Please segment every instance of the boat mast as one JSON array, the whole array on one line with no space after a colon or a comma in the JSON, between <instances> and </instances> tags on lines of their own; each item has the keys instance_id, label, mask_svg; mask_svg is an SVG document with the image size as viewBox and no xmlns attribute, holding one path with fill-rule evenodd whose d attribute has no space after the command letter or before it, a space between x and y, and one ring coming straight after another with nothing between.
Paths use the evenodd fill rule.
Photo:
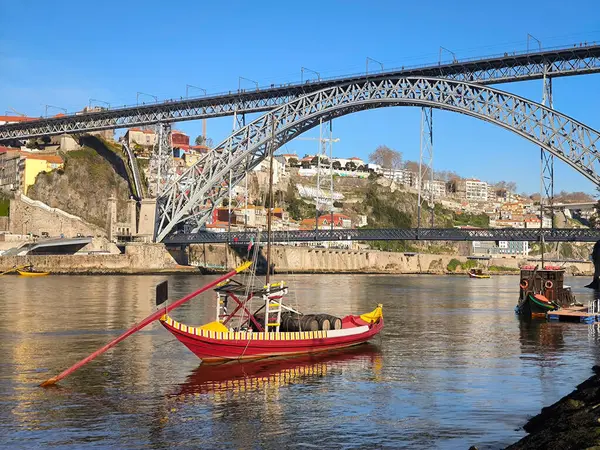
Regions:
<instances>
[{"instance_id":1,"label":"boat mast","mask_svg":"<svg viewBox=\"0 0 600 450\"><path fill-rule=\"evenodd\" d=\"M270 150L269 180L268 198L269 202L267 210L267 252L266 261L267 265L266 280L266 285L268 286L270 282L271 252L272 226L273 198L273 167L275 147L275 118L272 116L272 124Z\"/></svg>"}]
</instances>

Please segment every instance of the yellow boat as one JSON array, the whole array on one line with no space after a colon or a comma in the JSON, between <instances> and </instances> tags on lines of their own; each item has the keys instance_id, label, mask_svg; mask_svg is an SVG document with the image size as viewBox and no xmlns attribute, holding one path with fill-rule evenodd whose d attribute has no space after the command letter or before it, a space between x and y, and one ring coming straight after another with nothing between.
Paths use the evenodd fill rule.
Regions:
<instances>
[{"instance_id":1,"label":"yellow boat","mask_svg":"<svg viewBox=\"0 0 600 450\"><path fill-rule=\"evenodd\" d=\"M480 278L478 279L490 278L490 275L486 274L483 273L481 269L471 269L468 273L469 277L472 278Z\"/></svg>"},{"instance_id":2,"label":"yellow boat","mask_svg":"<svg viewBox=\"0 0 600 450\"><path fill-rule=\"evenodd\" d=\"M46 276L50 274L49 272L34 272L17 270L18 274L25 277L33 277Z\"/></svg>"}]
</instances>

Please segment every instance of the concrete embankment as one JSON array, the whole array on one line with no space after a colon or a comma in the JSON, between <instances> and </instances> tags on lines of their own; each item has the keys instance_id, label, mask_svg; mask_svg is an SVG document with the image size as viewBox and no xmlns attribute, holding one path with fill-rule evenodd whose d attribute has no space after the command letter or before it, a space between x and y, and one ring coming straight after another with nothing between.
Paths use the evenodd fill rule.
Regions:
<instances>
[{"instance_id":1,"label":"concrete embankment","mask_svg":"<svg viewBox=\"0 0 600 450\"><path fill-rule=\"evenodd\" d=\"M347 250L284 246L273 246L272 256L276 271L302 273L390 273L405 274L428 273L433 274L464 273L466 269L459 265L455 271L448 271L448 265L454 259L464 265L468 261L466 257L447 255L397 253L372 250ZM189 264L216 270L225 270L240 264L242 259L236 251L224 244L196 244L189 247ZM493 273L518 273L519 266L530 262L524 259L500 258L476 261L478 266ZM580 275L593 275L593 265L589 262L584 263L568 263L563 265L569 274Z\"/></svg>"},{"instance_id":2,"label":"concrete embankment","mask_svg":"<svg viewBox=\"0 0 600 450\"><path fill-rule=\"evenodd\" d=\"M0 271L5 271L17 266L33 264L36 271L48 271L54 274L134 274L180 272L184 271L197 272L197 268L179 265L162 244L132 244L126 246L123 254L40 255L12 256L0 257Z\"/></svg>"},{"instance_id":3,"label":"concrete embankment","mask_svg":"<svg viewBox=\"0 0 600 450\"><path fill-rule=\"evenodd\" d=\"M184 272L197 272L203 269L210 271L223 271L239 266L246 255L245 249L236 251L224 244L203 244L191 245L188 251L171 249L169 253L163 244L140 244L128 244L122 254L33 255L21 256L0 256L0 271L5 271L17 266L33 264L36 270L47 271L57 274L122 274ZM372 250L348 250L283 246L273 246L272 257L277 273L366 273L381 274L385 273L398 274L464 274L466 270L467 257L447 255L397 253ZM477 267L494 274L518 274L520 265L532 262L511 258L503 259L477 260ZM593 265L589 263L569 263L563 264L568 274L589 276L593 274ZM261 253L258 266L265 265L265 257ZM448 270L449 266L455 270Z\"/></svg>"},{"instance_id":4,"label":"concrete embankment","mask_svg":"<svg viewBox=\"0 0 600 450\"><path fill-rule=\"evenodd\" d=\"M552 405L542 409L541 413L533 417L525 424L524 429L529 435L507 448L511 450L584 449L600 448L600 418L600 366L594 366L592 370L596 373L581 384L571 393Z\"/></svg>"}]
</instances>

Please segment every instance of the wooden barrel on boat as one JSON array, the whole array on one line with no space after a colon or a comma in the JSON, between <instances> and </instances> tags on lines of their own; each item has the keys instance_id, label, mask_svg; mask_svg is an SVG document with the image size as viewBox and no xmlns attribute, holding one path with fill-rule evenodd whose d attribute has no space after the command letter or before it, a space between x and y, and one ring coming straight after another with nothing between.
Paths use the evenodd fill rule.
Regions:
<instances>
[{"instance_id":1,"label":"wooden barrel on boat","mask_svg":"<svg viewBox=\"0 0 600 450\"><path fill-rule=\"evenodd\" d=\"M332 315L326 314L328 318L330 323L330 327L329 329L333 330L337 330L342 329L342 321L341 319L337 317Z\"/></svg>"},{"instance_id":2,"label":"wooden barrel on boat","mask_svg":"<svg viewBox=\"0 0 600 450\"><path fill-rule=\"evenodd\" d=\"M324 330L324 331L332 329L331 328L331 323L329 317L329 315L325 314L318 314L315 316L319 326L319 330Z\"/></svg>"},{"instance_id":3,"label":"wooden barrel on boat","mask_svg":"<svg viewBox=\"0 0 600 450\"><path fill-rule=\"evenodd\" d=\"M264 311L263 313L255 314L254 317L256 321L260 326L264 328L265 326L265 316ZM259 331L259 330L256 326L251 320L250 323L250 328L254 331ZM273 314L270 318L270 323L275 323L277 318ZM269 331L275 331L273 327L269 327Z\"/></svg>"},{"instance_id":4,"label":"wooden barrel on boat","mask_svg":"<svg viewBox=\"0 0 600 450\"><path fill-rule=\"evenodd\" d=\"M319 324L317 320L314 315L299 315L295 313L287 312L281 314L281 323L280 330L284 332L311 331L319 331Z\"/></svg>"}]
</instances>

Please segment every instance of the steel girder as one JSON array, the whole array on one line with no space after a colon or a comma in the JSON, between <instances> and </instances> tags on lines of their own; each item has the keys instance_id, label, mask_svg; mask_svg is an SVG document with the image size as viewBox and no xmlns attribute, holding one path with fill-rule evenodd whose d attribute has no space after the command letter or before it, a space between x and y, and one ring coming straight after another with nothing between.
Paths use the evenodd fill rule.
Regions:
<instances>
[{"instance_id":1,"label":"steel girder","mask_svg":"<svg viewBox=\"0 0 600 450\"><path fill-rule=\"evenodd\" d=\"M412 229L364 229L309 230L303 231L277 231L273 232L272 242L295 242L340 241L409 240L442 241L520 241L535 242L540 241L543 234L545 242L596 242L600 240L600 230L596 229L491 229L459 229L455 228L445 229L430 228ZM258 241L256 232L241 232L221 233L200 232L196 233L185 233L170 235L163 242L168 245L187 245L197 243L223 243L234 242L245 244Z\"/></svg>"},{"instance_id":2,"label":"steel girder","mask_svg":"<svg viewBox=\"0 0 600 450\"><path fill-rule=\"evenodd\" d=\"M192 229L197 229L205 223L213 207L222 200L228 188L229 178L234 186L243 178L245 173L258 165L267 155L267 145L271 138L271 122L275 124L275 149L319 123L357 111L388 106L425 106L463 113L503 127L529 140L550 152L570 165L596 184L600 184L600 165L597 147L600 141L598 132L556 111L518 96L480 85L444 79L399 77L386 79L368 80L336 86L299 98L264 115L234 133L182 174L175 184L169 187L158 200L156 238L161 241L179 224L193 220ZM229 177L230 168L234 174Z\"/></svg>"},{"instance_id":3,"label":"steel girder","mask_svg":"<svg viewBox=\"0 0 600 450\"><path fill-rule=\"evenodd\" d=\"M537 79L543 78L545 66L547 76L554 77L600 72L600 45L556 49L537 52L505 54L501 56L463 60L450 63L395 69L383 73L359 74L341 77L259 88L255 90L242 90L190 99L170 100L160 103L133 106L80 114L76 114L0 126L0 140L23 139L42 136L140 126L166 121L171 122L267 111L304 95L338 85L399 77L441 77L461 81L489 84Z\"/></svg>"}]
</instances>

